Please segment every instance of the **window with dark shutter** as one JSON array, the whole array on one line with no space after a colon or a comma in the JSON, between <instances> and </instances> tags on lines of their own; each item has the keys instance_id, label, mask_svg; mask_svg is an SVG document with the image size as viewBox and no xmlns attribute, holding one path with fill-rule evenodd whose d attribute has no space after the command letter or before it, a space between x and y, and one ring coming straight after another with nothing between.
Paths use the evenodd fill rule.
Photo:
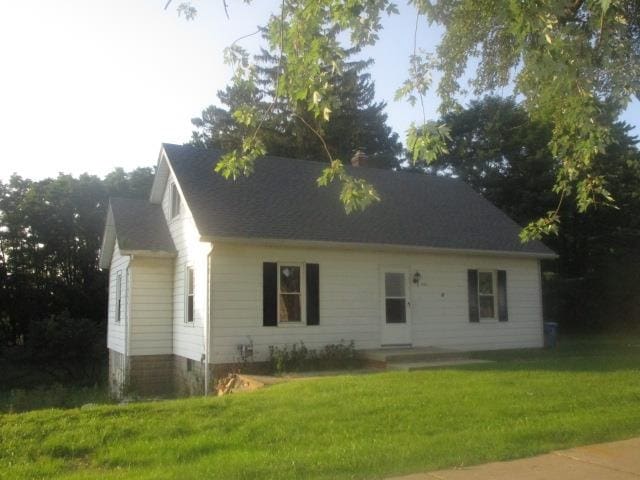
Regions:
<instances>
[{"instance_id":1,"label":"window with dark shutter","mask_svg":"<svg viewBox=\"0 0 640 480\"><path fill-rule=\"evenodd\" d=\"M186 308L185 315L185 322L190 324L194 322L194 285L195 281L194 274L194 269L191 267L186 267L186 276L185 280L186 284L185 295L186 293L185 304Z\"/></svg>"},{"instance_id":2,"label":"window with dark shutter","mask_svg":"<svg viewBox=\"0 0 640 480\"><path fill-rule=\"evenodd\" d=\"M306 266L306 297L307 325L319 325L319 265L308 263Z\"/></svg>"},{"instance_id":3,"label":"window with dark shutter","mask_svg":"<svg viewBox=\"0 0 640 480\"><path fill-rule=\"evenodd\" d=\"M498 304L498 311L499 321L503 322L508 320L507 295L507 286L506 271L502 270L497 270L497 282Z\"/></svg>"},{"instance_id":4,"label":"window with dark shutter","mask_svg":"<svg viewBox=\"0 0 640 480\"><path fill-rule=\"evenodd\" d=\"M479 322L478 290L478 270L468 270L468 293L469 315L469 322Z\"/></svg>"},{"instance_id":5,"label":"window with dark shutter","mask_svg":"<svg viewBox=\"0 0 640 480\"><path fill-rule=\"evenodd\" d=\"M273 262L263 262L263 326L277 326L277 316L278 312L277 303L278 292L277 263Z\"/></svg>"},{"instance_id":6,"label":"window with dark shutter","mask_svg":"<svg viewBox=\"0 0 640 480\"><path fill-rule=\"evenodd\" d=\"M116 311L115 322L120 323L122 318L122 273L118 270L116 278L116 288L115 292L116 300Z\"/></svg>"}]
</instances>

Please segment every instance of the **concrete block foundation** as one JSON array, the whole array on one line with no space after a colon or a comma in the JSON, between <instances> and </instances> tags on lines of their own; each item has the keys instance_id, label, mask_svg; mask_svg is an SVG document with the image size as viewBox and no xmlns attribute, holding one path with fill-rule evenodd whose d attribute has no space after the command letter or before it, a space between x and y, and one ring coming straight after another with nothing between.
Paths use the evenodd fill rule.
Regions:
<instances>
[{"instance_id":1,"label":"concrete block foundation","mask_svg":"<svg viewBox=\"0 0 640 480\"><path fill-rule=\"evenodd\" d=\"M131 395L137 395L145 397L160 396L179 396L200 395L204 394L205 384L205 373L204 362L202 362L171 354L161 355L147 355L127 356L113 350L109 350L109 390L111 395L116 398L121 398ZM209 391L213 390L213 383L211 382ZM213 379L213 367L210 374Z\"/></svg>"}]
</instances>

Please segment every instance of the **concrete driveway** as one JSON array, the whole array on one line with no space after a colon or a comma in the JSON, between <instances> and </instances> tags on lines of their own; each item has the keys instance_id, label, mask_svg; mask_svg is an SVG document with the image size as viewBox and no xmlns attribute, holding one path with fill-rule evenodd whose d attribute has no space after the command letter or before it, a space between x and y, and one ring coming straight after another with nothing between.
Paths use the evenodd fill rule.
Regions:
<instances>
[{"instance_id":1,"label":"concrete driveway","mask_svg":"<svg viewBox=\"0 0 640 480\"><path fill-rule=\"evenodd\" d=\"M628 440L587 446L558 451L535 457L512 461L491 463L472 467L446 470L396 477L390 480L544 480L552 479L571 480L640 480L640 437Z\"/></svg>"}]
</instances>

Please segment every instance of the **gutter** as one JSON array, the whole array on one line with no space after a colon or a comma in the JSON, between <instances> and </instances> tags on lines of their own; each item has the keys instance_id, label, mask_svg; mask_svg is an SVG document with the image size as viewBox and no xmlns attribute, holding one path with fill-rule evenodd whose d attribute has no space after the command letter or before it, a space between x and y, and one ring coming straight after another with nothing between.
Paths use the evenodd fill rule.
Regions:
<instances>
[{"instance_id":1,"label":"gutter","mask_svg":"<svg viewBox=\"0 0 640 480\"><path fill-rule=\"evenodd\" d=\"M423 246L367 243L286 239L209 236L202 236L199 241L210 242L228 242L236 244L250 245L308 247L315 248L338 248L361 251L365 250L374 251L393 251L407 253L460 254L479 256L498 256L514 258L555 259L560 256L549 249L549 253L525 252L498 250L464 249L433 247Z\"/></svg>"}]
</instances>

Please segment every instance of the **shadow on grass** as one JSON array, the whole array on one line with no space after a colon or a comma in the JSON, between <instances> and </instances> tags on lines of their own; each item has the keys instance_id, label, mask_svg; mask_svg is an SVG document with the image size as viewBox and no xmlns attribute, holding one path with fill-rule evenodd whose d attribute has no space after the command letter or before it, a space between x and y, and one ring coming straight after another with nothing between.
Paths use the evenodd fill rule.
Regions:
<instances>
[{"instance_id":1,"label":"shadow on grass","mask_svg":"<svg viewBox=\"0 0 640 480\"><path fill-rule=\"evenodd\" d=\"M523 371L528 370L606 372L629 370L640 370L640 337L603 337L578 336L574 337L565 337L560 339L555 349L526 349L472 352L472 358L490 360L496 363L463 366L464 370L492 371Z\"/></svg>"}]
</instances>

